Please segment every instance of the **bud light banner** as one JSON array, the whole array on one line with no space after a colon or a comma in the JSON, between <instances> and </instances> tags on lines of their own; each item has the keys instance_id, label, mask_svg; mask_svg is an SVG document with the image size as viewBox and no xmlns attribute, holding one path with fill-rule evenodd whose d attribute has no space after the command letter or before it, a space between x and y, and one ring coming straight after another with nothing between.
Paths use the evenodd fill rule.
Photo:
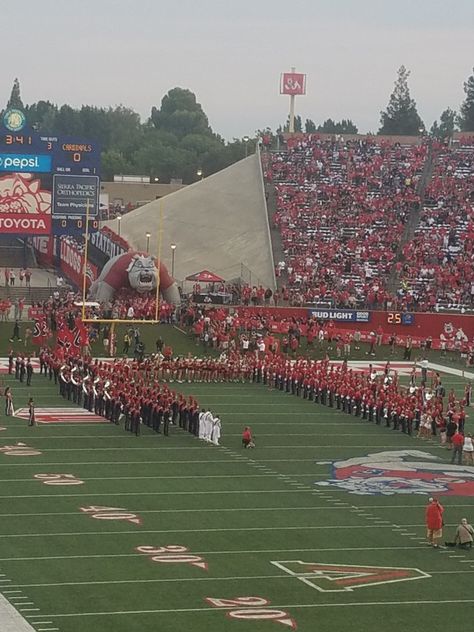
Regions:
<instances>
[{"instance_id":1,"label":"bud light banner","mask_svg":"<svg viewBox=\"0 0 474 632\"><path fill-rule=\"evenodd\" d=\"M83 250L74 239L68 237L60 239L59 252L60 267L65 276L71 280L77 287L81 288L83 281L83 275L84 257ZM98 278L98 269L95 265L88 261L86 270L87 282L87 287Z\"/></svg>"},{"instance_id":2,"label":"bud light banner","mask_svg":"<svg viewBox=\"0 0 474 632\"><path fill-rule=\"evenodd\" d=\"M368 311L347 310L341 309L334 309L314 308L312 309L308 309L308 317L317 319L318 320L330 320L338 322L353 322L368 323L370 320L370 312Z\"/></svg>"}]
</instances>

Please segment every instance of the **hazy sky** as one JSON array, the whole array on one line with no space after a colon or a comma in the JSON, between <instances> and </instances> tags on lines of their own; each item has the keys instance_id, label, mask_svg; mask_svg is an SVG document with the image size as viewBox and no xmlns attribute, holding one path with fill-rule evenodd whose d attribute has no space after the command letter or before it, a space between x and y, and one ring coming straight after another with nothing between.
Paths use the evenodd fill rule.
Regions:
<instances>
[{"instance_id":1,"label":"hazy sky","mask_svg":"<svg viewBox=\"0 0 474 632\"><path fill-rule=\"evenodd\" d=\"M171 87L180 86L193 90L208 116L213 129L227 138L246 135L268 125L274 128L286 119L289 97L279 96L279 75L292 66L307 74L307 96L297 98L297 113L321 123L325 118L352 118L362 132L378 130L380 109L385 109L399 65L404 64L411 70L410 89L427 127L448 106L457 110L464 97L463 84L474 66L474 0L219 0L24 0L20 3L0 0L2 67L0 74L0 104L7 101L14 77L19 76L24 103L46 98L57 103L108 105L123 104L132 107L145 118Z\"/></svg>"}]
</instances>

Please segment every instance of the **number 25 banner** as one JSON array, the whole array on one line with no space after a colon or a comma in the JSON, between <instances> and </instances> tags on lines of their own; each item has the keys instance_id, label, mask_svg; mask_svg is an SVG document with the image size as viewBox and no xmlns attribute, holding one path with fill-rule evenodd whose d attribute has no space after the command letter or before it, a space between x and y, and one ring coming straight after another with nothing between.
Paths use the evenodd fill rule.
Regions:
<instances>
[{"instance_id":1,"label":"number 25 banner","mask_svg":"<svg viewBox=\"0 0 474 632\"><path fill-rule=\"evenodd\" d=\"M306 75L301 73L289 73L282 73L281 77L280 86L280 94L291 95L306 95Z\"/></svg>"}]
</instances>

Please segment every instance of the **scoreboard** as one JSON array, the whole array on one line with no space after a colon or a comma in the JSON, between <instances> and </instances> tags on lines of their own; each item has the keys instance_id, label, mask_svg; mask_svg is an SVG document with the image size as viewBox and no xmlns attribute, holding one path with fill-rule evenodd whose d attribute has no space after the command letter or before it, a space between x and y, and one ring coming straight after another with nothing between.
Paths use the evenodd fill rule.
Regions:
<instances>
[{"instance_id":1,"label":"scoreboard","mask_svg":"<svg viewBox=\"0 0 474 632\"><path fill-rule=\"evenodd\" d=\"M33 158L43 156L49 156L51 160L51 172L68 175L99 175L100 169L100 153L98 145L92 142L65 137L41 135L34 132L22 134L5 133L2 129L0 136L0 155L16 156L20 159L26 156ZM26 170L28 165L24 164Z\"/></svg>"},{"instance_id":2,"label":"scoreboard","mask_svg":"<svg viewBox=\"0 0 474 632\"><path fill-rule=\"evenodd\" d=\"M88 212L92 221L99 212L100 174L100 148L98 143L87 139L40 133L28 127L25 114L19 109L8 109L0 119L0 231L19 234L38 235L56 234L60 235L77 233L82 227L84 217Z\"/></svg>"}]
</instances>

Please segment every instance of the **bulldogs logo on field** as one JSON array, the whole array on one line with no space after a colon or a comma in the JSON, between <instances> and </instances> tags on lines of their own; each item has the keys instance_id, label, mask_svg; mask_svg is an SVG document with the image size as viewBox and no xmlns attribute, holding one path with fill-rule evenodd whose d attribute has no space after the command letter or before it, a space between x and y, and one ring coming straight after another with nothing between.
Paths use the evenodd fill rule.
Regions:
<instances>
[{"instance_id":1,"label":"bulldogs logo on field","mask_svg":"<svg viewBox=\"0 0 474 632\"><path fill-rule=\"evenodd\" d=\"M429 453L417 450L400 450L396 451L385 451L345 460L331 462L333 478L314 483L319 486L332 486L356 495L432 494L436 493L448 496L474 496L474 471L472 467L446 463ZM329 463L321 460L318 464Z\"/></svg>"}]
</instances>

